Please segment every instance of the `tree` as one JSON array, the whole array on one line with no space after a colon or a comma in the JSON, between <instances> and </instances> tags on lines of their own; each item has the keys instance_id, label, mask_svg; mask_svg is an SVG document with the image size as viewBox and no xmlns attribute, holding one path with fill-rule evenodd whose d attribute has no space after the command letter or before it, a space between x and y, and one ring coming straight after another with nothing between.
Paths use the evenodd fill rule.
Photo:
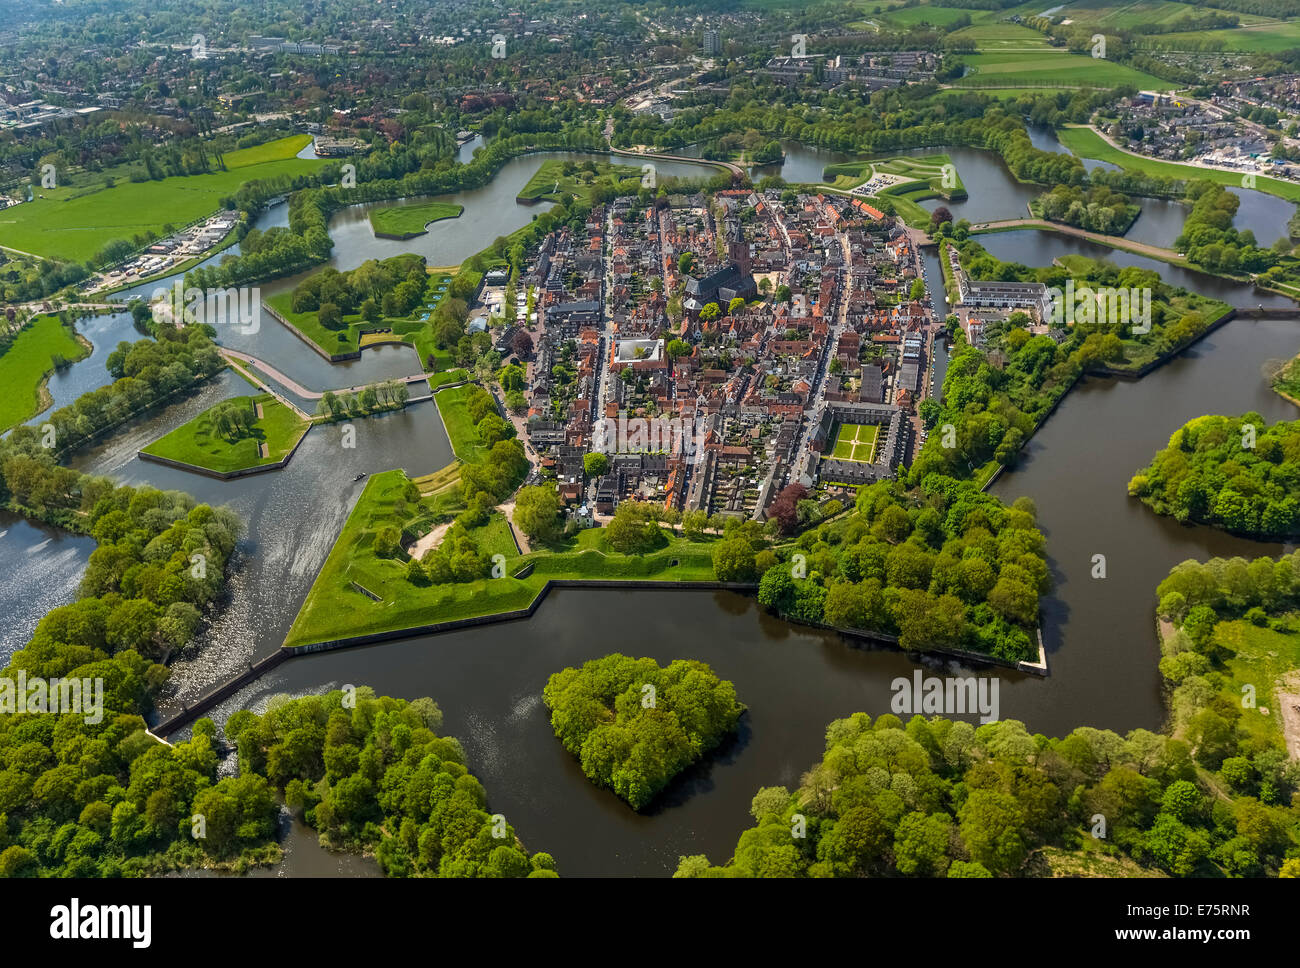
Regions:
<instances>
[{"instance_id":1,"label":"tree","mask_svg":"<svg viewBox=\"0 0 1300 968\"><path fill-rule=\"evenodd\" d=\"M338 330L343 328L342 312L335 303L322 303L317 314L318 321L325 329Z\"/></svg>"},{"instance_id":2,"label":"tree","mask_svg":"<svg viewBox=\"0 0 1300 968\"><path fill-rule=\"evenodd\" d=\"M553 540L558 530L557 519L561 508L561 504L555 489L548 485L541 485L521 488L515 500L514 522L531 540L543 542Z\"/></svg>"},{"instance_id":3,"label":"tree","mask_svg":"<svg viewBox=\"0 0 1300 968\"><path fill-rule=\"evenodd\" d=\"M715 576L721 581L747 582L756 579L755 551L749 541L740 537L723 539L715 544L712 553L712 560Z\"/></svg>"},{"instance_id":4,"label":"tree","mask_svg":"<svg viewBox=\"0 0 1300 968\"><path fill-rule=\"evenodd\" d=\"M663 536L657 524L652 519L649 506L636 501L624 501L618 505L613 518L606 529L606 540L615 551L626 554L641 554L651 550L662 542Z\"/></svg>"},{"instance_id":5,"label":"tree","mask_svg":"<svg viewBox=\"0 0 1300 968\"><path fill-rule=\"evenodd\" d=\"M807 489L801 484L795 482L782 489L767 510L767 515L779 522L782 532L786 534L793 533L798 523L798 503L807 497Z\"/></svg>"},{"instance_id":6,"label":"tree","mask_svg":"<svg viewBox=\"0 0 1300 968\"><path fill-rule=\"evenodd\" d=\"M609 461L606 454L599 452L589 452L584 454L583 461L584 472L588 479L596 479L608 472Z\"/></svg>"}]
</instances>

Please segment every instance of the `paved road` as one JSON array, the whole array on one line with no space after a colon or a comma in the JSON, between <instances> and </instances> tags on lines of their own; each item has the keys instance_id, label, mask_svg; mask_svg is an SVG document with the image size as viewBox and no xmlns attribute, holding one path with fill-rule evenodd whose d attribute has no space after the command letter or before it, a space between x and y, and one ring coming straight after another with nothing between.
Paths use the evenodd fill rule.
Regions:
<instances>
[{"instance_id":1,"label":"paved road","mask_svg":"<svg viewBox=\"0 0 1300 968\"><path fill-rule=\"evenodd\" d=\"M323 397L323 392L309 390L265 362L248 354L227 348L221 346L220 351L225 357L252 365L296 394L306 399L319 399ZM398 378L396 381L409 384L421 382L429 378L427 374L421 373ZM329 392L358 392L364 389L366 384L334 390Z\"/></svg>"}]
</instances>

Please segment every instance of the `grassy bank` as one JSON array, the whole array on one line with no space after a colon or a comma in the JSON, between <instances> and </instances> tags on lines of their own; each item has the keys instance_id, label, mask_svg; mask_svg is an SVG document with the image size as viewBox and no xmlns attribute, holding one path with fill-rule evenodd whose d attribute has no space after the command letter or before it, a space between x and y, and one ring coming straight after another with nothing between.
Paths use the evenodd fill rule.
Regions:
<instances>
[{"instance_id":1,"label":"grassy bank","mask_svg":"<svg viewBox=\"0 0 1300 968\"><path fill-rule=\"evenodd\" d=\"M0 432L23 422L47 408L51 402L44 384L59 363L78 361L90 352L56 316L38 316L20 332L11 346L0 357L0 410Z\"/></svg>"},{"instance_id":2,"label":"grassy bank","mask_svg":"<svg viewBox=\"0 0 1300 968\"><path fill-rule=\"evenodd\" d=\"M380 557L375 551L380 532L391 527L402 533L404 546L431 529L439 515L456 506L454 495L447 492L455 477L448 470L411 481L400 469L376 474L367 483L283 643L291 646L435 624L529 608L550 579L587 580L629 579L687 582L713 580L712 535L695 541L671 535L654 551L641 555L620 554L609 547L604 528L588 529L522 556L518 553L506 518L495 511L484 525L467 530L483 556L502 555L506 563L501 577L423 586L407 579L407 557ZM467 452L464 423L452 390L436 396L449 428ZM531 565L533 570L524 578L513 577ZM413 502L412 488L421 496Z\"/></svg>"},{"instance_id":3,"label":"grassy bank","mask_svg":"<svg viewBox=\"0 0 1300 968\"><path fill-rule=\"evenodd\" d=\"M1068 126L1057 130L1057 137L1062 145L1078 156L1116 164L1121 167L1159 176L1187 180L1205 180L1232 187L1242 187L1243 173L1219 170L1141 157L1116 148L1090 128L1079 126ZM1256 177L1253 188L1293 202L1300 202L1300 185L1260 175Z\"/></svg>"},{"instance_id":4,"label":"grassy bank","mask_svg":"<svg viewBox=\"0 0 1300 968\"><path fill-rule=\"evenodd\" d=\"M414 205L396 206L372 210L369 216L372 228L377 236L399 239L408 239L427 233L427 225L440 220L459 217L463 211L463 206L451 203L432 201Z\"/></svg>"},{"instance_id":5,"label":"grassy bank","mask_svg":"<svg viewBox=\"0 0 1300 968\"><path fill-rule=\"evenodd\" d=\"M226 473L277 463L291 452L308 428L309 423L270 394L232 398L210 408L143 449L143 453L192 465L219 473ZM232 439L219 433L214 425L213 410L231 403L253 411L261 407L261 417L255 417L249 432Z\"/></svg>"}]
</instances>

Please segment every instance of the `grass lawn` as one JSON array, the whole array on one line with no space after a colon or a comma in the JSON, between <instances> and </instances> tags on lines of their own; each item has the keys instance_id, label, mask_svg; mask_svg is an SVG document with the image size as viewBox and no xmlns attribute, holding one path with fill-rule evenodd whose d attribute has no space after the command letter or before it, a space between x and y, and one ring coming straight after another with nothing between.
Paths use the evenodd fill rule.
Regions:
<instances>
[{"instance_id":1,"label":"grass lawn","mask_svg":"<svg viewBox=\"0 0 1300 968\"><path fill-rule=\"evenodd\" d=\"M897 9L878 14L868 14L870 19L883 22L891 26L912 27L921 24L947 27L963 16L968 16L975 22L988 17L991 12L932 5L920 5Z\"/></svg>"},{"instance_id":2,"label":"grass lawn","mask_svg":"<svg viewBox=\"0 0 1300 968\"><path fill-rule=\"evenodd\" d=\"M211 408L143 449L144 453L190 464L220 473L225 473L275 463L283 459L294 447L310 425L291 409L278 401L272 394L265 394L237 397L230 401L249 408L261 406L262 416L254 423L252 435L232 441L215 433L212 425ZM262 456L263 443L268 451Z\"/></svg>"},{"instance_id":3,"label":"grass lawn","mask_svg":"<svg viewBox=\"0 0 1300 968\"><path fill-rule=\"evenodd\" d=\"M38 316L20 332L11 346L0 358L0 432L24 422L50 405L50 399L45 388L47 378L61 361L71 362L84 358L89 352L61 322L57 316Z\"/></svg>"},{"instance_id":4,"label":"grass lawn","mask_svg":"<svg viewBox=\"0 0 1300 968\"><path fill-rule=\"evenodd\" d=\"M463 211L463 206L445 202L432 201L414 205L396 206L372 210L369 216L373 231L377 237L409 239L426 233L428 224L444 219L458 217Z\"/></svg>"},{"instance_id":5,"label":"grass lawn","mask_svg":"<svg viewBox=\"0 0 1300 968\"><path fill-rule=\"evenodd\" d=\"M406 560L380 559L372 551L380 529L394 525L411 536L413 524L427 519L436 498L424 498L414 507L405 500L409 479L401 469L372 475L306 598L283 644L292 646L528 608L550 579L595 579L624 578L687 582L713 580L711 536L695 541L671 535L662 547L644 555L623 555L609 549L603 528L589 529L525 556L518 556L504 516L494 513L487 524L470 532L483 555L503 554L507 561L505 577L433 586L416 586L405 578ZM354 582L380 598L379 602L352 587ZM532 563L533 571L525 578L512 577ZM455 390L437 395L440 401Z\"/></svg>"},{"instance_id":6,"label":"grass lawn","mask_svg":"<svg viewBox=\"0 0 1300 968\"><path fill-rule=\"evenodd\" d=\"M1174 178L1193 180L1200 179L1234 187L1242 186L1242 173L1219 170L1142 157L1115 148L1093 130L1086 127L1068 126L1057 130L1057 136L1061 144L1076 155L1108 162L1127 168L1151 174ZM1291 201L1300 201L1300 185L1263 176L1257 176L1254 188Z\"/></svg>"},{"instance_id":7,"label":"grass lawn","mask_svg":"<svg viewBox=\"0 0 1300 968\"><path fill-rule=\"evenodd\" d=\"M562 194L568 194L589 201L592 190L602 181L613 181L620 190L634 193L639 189L643 172L641 168L628 165L615 165L603 160L590 162L596 171L589 170L582 164L556 159L550 159L543 162L517 197L522 199L559 201ZM567 167L575 168L569 174L564 173Z\"/></svg>"},{"instance_id":8,"label":"grass lawn","mask_svg":"<svg viewBox=\"0 0 1300 968\"><path fill-rule=\"evenodd\" d=\"M873 462L878 434L878 426L866 424L859 425L841 424L837 427L832 444L832 457L839 459L867 463Z\"/></svg>"},{"instance_id":9,"label":"grass lawn","mask_svg":"<svg viewBox=\"0 0 1300 968\"><path fill-rule=\"evenodd\" d=\"M244 182L284 175L299 175L327 163L323 160L294 158L310 137L303 134L226 155L228 171L142 182L119 181L114 187L88 190L85 184L70 184L51 189L35 189L35 200L0 211L0 245L50 258L72 261L88 261L110 241L150 231L161 234L166 223L179 227L216 212L222 198L233 195Z\"/></svg>"},{"instance_id":10,"label":"grass lawn","mask_svg":"<svg viewBox=\"0 0 1300 968\"><path fill-rule=\"evenodd\" d=\"M920 184L895 183L895 189L913 190L926 188L947 198L964 198L966 192L958 172L949 155L940 153L921 157L904 157L864 160L828 165L823 172L823 178L834 187L847 190L867 182L876 174L886 174L898 176ZM949 188L942 185L946 166L951 166L950 170L955 179L955 184Z\"/></svg>"},{"instance_id":11,"label":"grass lawn","mask_svg":"<svg viewBox=\"0 0 1300 968\"><path fill-rule=\"evenodd\" d=\"M1283 396L1294 402L1300 403L1300 355L1288 362L1275 377L1272 385L1274 390Z\"/></svg>"},{"instance_id":12,"label":"grass lawn","mask_svg":"<svg viewBox=\"0 0 1300 968\"><path fill-rule=\"evenodd\" d=\"M445 425L453 450L457 457L466 462L476 462L483 459L489 451L480 442L476 426L468 411L467 400L475 387L467 385L437 392L434 399Z\"/></svg>"},{"instance_id":13,"label":"grass lawn","mask_svg":"<svg viewBox=\"0 0 1300 968\"><path fill-rule=\"evenodd\" d=\"M1275 53L1300 46L1300 20L1285 21L1242 26L1238 28L1189 33L1173 33L1153 36L1148 40L1152 45L1175 50L1186 47L1192 49L1206 41L1216 41L1222 44L1224 50L1260 53Z\"/></svg>"},{"instance_id":14,"label":"grass lawn","mask_svg":"<svg viewBox=\"0 0 1300 968\"><path fill-rule=\"evenodd\" d=\"M1300 614L1293 613L1285 618L1295 631L1286 632L1256 626L1244 620L1221 622L1216 627L1216 636L1221 643L1237 653L1225 662L1225 684L1223 694L1238 705L1242 697L1241 686L1249 684L1255 686L1257 707L1267 707L1270 715L1263 715L1258 708L1242 710L1240 725L1253 736L1278 741L1282 738L1281 719L1274 696L1275 687L1284 675L1300 668Z\"/></svg>"}]
</instances>

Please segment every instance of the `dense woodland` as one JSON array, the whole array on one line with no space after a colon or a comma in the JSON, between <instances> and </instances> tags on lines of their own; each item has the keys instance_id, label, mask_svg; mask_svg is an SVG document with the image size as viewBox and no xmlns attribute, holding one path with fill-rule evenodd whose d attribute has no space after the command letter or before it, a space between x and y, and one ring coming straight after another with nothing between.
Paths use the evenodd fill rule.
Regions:
<instances>
[{"instance_id":1,"label":"dense woodland","mask_svg":"<svg viewBox=\"0 0 1300 968\"><path fill-rule=\"evenodd\" d=\"M366 686L353 693L337 690L321 696L274 700L262 715L241 709L228 720L225 734L237 745L241 776L266 777L293 811L300 813L332 848L372 852L388 876L487 877L557 877L554 860L547 853L528 853L504 818L489 815L486 790L467 769L464 752L456 739L438 736L443 714L431 699L405 700L377 696Z\"/></svg>"},{"instance_id":2,"label":"dense woodland","mask_svg":"<svg viewBox=\"0 0 1300 968\"><path fill-rule=\"evenodd\" d=\"M745 708L737 699L732 683L718 678L703 662L679 659L662 668L651 658L636 659L616 653L552 675L542 693L556 733L565 750L578 758L584 773L599 786L608 788L638 810L648 805L681 771L717 746L732 731Z\"/></svg>"},{"instance_id":3,"label":"dense woodland","mask_svg":"<svg viewBox=\"0 0 1300 968\"><path fill-rule=\"evenodd\" d=\"M1034 503L1022 497L1010 508L966 483L935 474L910 491L898 482L887 481L860 488L854 510L848 516L803 532L787 559L764 569L757 596L761 605L797 621L896 635L902 648L922 651L934 648L966 649L1010 661L1037 658L1038 598L1050 590L1051 581L1045 558L1045 540L1036 527Z\"/></svg>"},{"instance_id":4,"label":"dense woodland","mask_svg":"<svg viewBox=\"0 0 1300 968\"><path fill-rule=\"evenodd\" d=\"M1187 741L1140 729L1125 735L1082 726L1061 740L1030 733L1012 719L975 727L968 722L913 716L905 725L897 716L857 713L828 726L825 756L806 773L795 791L782 786L760 788L750 808L756 824L741 835L731 860L719 867L702 855L681 858L677 877L808 877L903 876L973 878L1015 875L1053 875L1055 862L1066 875L1099 870L1114 877L1143 873L1125 860L1177 876L1268 875L1285 868L1291 877L1300 874L1300 857L1294 856L1300 824L1298 807L1270 804L1248 794L1223 799L1203 776L1197 748ZM1300 776L1275 758L1271 773L1292 792ZM1054 861L1043 848L1055 848L1068 854Z\"/></svg>"},{"instance_id":5,"label":"dense woodland","mask_svg":"<svg viewBox=\"0 0 1300 968\"><path fill-rule=\"evenodd\" d=\"M1127 490L1158 513L1170 515L1182 522L1206 523L1232 532L1269 540L1280 540L1300 535L1300 422L1280 422L1269 426L1261 415L1251 412L1238 417L1204 416L1193 419L1173 433L1167 447L1157 452L1150 464L1132 477Z\"/></svg>"}]
</instances>

